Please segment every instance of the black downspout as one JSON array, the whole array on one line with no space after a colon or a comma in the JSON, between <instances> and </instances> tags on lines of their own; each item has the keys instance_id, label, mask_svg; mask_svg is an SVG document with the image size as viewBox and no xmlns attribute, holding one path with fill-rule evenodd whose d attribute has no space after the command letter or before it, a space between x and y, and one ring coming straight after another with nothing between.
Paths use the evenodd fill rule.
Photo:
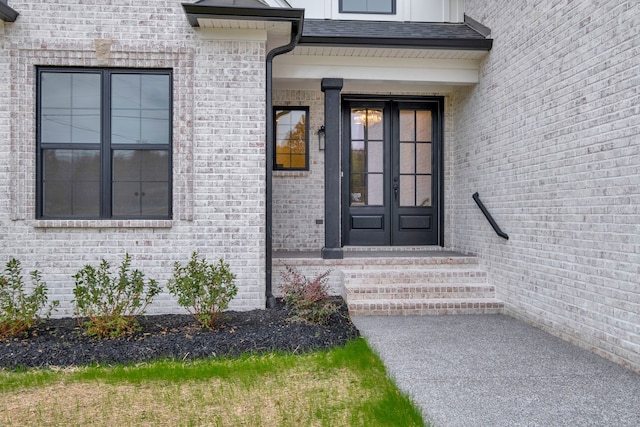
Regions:
<instances>
[{"instance_id":1,"label":"black downspout","mask_svg":"<svg viewBox=\"0 0 640 427\"><path fill-rule=\"evenodd\" d=\"M289 44L277 47L268 52L266 59L266 243L266 254L265 258L266 266L266 308L275 308L275 299L272 288L272 261L273 257L272 240L272 210L273 206L272 199L273 145L272 143L274 134L272 91L272 63L274 58L279 55L287 53L293 50L300 40L302 33L304 16L302 15L299 21L292 21L292 29L291 40Z\"/></svg>"}]
</instances>

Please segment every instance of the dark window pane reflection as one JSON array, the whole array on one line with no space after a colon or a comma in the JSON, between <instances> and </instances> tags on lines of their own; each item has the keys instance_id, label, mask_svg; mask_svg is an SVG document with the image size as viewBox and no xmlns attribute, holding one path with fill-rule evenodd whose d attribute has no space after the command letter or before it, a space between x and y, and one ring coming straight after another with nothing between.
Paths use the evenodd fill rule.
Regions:
<instances>
[{"instance_id":1,"label":"dark window pane reflection","mask_svg":"<svg viewBox=\"0 0 640 427\"><path fill-rule=\"evenodd\" d=\"M111 113L112 135L112 144L168 144L170 140L170 81L168 75L153 75L113 74L112 79L112 109Z\"/></svg>"},{"instance_id":2,"label":"dark window pane reflection","mask_svg":"<svg viewBox=\"0 0 640 427\"><path fill-rule=\"evenodd\" d=\"M113 150L113 195L112 204L113 214L118 216L169 215L169 150Z\"/></svg>"},{"instance_id":3,"label":"dark window pane reflection","mask_svg":"<svg viewBox=\"0 0 640 427\"><path fill-rule=\"evenodd\" d=\"M100 143L100 105L101 101L100 92L100 74L86 73L50 73L44 72L41 78L41 115L40 119L41 143Z\"/></svg>"},{"instance_id":4,"label":"dark window pane reflection","mask_svg":"<svg viewBox=\"0 0 640 427\"><path fill-rule=\"evenodd\" d=\"M140 216L140 182L114 182L112 188L113 195L112 212L114 216Z\"/></svg>"},{"instance_id":5,"label":"dark window pane reflection","mask_svg":"<svg viewBox=\"0 0 640 427\"><path fill-rule=\"evenodd\" d=\"M167 195L168 193L168 183L158 182L143 182L141 185L142 190L141 195L141 215L158 216L166 216L169 212Z\"/></svg>"},{"instance_id":6,"label":"dark window pane reflection","mask_svg":"<svg viewBox=\"0 0 640 427\"><path fill-rule=\"evenodd\" d=\"M60 216L93 216L99 214L100 177L99 150L43 150L43 210L45 215Z\"/></svg>"}]
</instances>

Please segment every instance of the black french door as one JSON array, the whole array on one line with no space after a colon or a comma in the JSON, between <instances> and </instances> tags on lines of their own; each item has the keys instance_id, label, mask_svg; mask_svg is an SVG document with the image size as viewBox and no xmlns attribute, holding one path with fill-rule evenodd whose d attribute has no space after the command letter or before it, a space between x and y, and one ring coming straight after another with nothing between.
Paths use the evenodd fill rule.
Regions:
<instances>
[{"instance_id":1,"label":"black french door","mask_svg":"<svg viewBox=\"0 0 640 427\"><path fill-rule=\"evenodd\" d=\"M441 178L442 98L434 98L429 100L412 101L396 100L345 100L343 104L343 244L348 245L370 245L383 246L406 245L441 245Z\"/></svg>"}]
</instances>

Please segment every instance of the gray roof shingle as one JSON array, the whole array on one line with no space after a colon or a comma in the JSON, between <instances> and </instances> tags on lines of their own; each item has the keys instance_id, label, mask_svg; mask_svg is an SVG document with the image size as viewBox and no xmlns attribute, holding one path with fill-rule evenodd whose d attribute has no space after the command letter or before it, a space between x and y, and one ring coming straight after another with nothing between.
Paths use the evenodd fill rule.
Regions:
<instances>
[{"instance_id":1,"label":"gray roof shingle","mask_svg":"<svg viewBox=\"0 0 640 427\"><path fill-rule=\"evenodd\" d=\"M390 46L422 48L491 50L492 40L485 37L465 23L402 22L375 21L323 20L307 19L304 22L303 34L300 44L309 45L366 46Z\"/></svg>"}]
</instances>

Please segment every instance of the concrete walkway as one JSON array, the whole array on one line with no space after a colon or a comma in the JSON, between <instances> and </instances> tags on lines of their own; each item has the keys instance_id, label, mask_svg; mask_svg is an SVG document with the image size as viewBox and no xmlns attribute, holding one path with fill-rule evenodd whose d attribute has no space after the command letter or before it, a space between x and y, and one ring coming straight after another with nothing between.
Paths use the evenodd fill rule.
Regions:
<instances>
[{"instance_id":1,"label":"concrete walkway","mask_svg":"<svg viewBox=\"0 0 640 427\"><path fill-rule=\"evenodd\" d=\"M461 316L353 317L354 323L384 362L390 375L401 389L409 394L422 410L426 421L437 427L462 426L640 426L640 376L619 366L505 315L479 315L475 316Z\"/></svg>"}]
</instances>

